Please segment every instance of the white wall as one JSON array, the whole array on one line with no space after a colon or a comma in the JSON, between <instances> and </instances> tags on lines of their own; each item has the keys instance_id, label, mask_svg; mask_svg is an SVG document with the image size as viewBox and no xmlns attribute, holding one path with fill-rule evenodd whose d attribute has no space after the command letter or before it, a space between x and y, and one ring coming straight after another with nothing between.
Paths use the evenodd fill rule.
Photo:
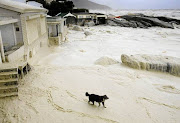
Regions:
<instances>
[{"instance_id":1,"label":"white wall","mask_svg":"<svg viewBox=\"0 0 180 123\"><path fill-rule=\"evenodd\" d=\"M46 25L46 21L45 17L41 18L43 17L40 18L41 30L41 35L42 35L47 32Z\"/></svg>"},{"instance_id":2,"label":"white wall","mask_svg":"<svg viewBox=\"0 0 180 123\"><path fill-rule=\"evenodd\" d=\"M2 64L1 51L0 53L0 64Z\"/></svg>"},{"instance_id":3,"label":"white wall","mask_svg":"<svg viewBox=\"0 0 180 123\"><path fill-rule=\"evenodd\" d=\"M78 15L79 20L80 19L85 18L91 18L91 16L89 15Z\"/></svg>"},{"instance_id":4,"label":"white wall","mask_svg":"<svg viewBox=\"0 0 180 123\"><path fill-rule=\"evenodd\" d=\"M23 58L24 54L24 46L21 46L19 49L8 55L8 61L11 62L18 60Z\"/></svg>"},{"instance_id":5,"label":"white wall","mask_svg":"<svg viewBox=\"0 0 180 123\"><path fill-rule=\"evenodd\" d=\"M27 21L27 30L26 28L27 32L28 44L31 44L32 43L39 38L38 31L38 18L34 18L36 19L27 20L26 23Z\"/></svg>"}]
</instances>

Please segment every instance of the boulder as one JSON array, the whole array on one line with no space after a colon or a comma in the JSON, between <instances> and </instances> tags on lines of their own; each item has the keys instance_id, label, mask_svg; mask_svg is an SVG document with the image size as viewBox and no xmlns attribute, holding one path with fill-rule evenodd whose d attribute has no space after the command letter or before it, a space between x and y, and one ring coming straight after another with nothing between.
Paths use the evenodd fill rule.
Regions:
<instances>
[{"instance_id":1,"label":"boulder","mask_svg":"<svg viewBox=\"0 0 180 123\"><path fill-rule=\"evenodd\" d=\"M90 27L95 26L95 23L92 21L88 22L86 22L85 21L84 26L86 26Z\"/></svg>"},{"instance_id":2,"label":"boulder","mask_svg":"<svg viewBox=\"0 0 180 123\"><path fill-rule=\"evenodd\" d=\"M174 29L174 28L171 23L169 23L159 19L159 18L154 17L150 16L135 16L129 15L125 15L120 17L128 21L135 21L142 24L141 27L142 29L142 25L146 24L143 22L147 22L151 24L152 27L152 25L155 26L159 26L165 28L170 28Z\"/></svg>"},{"instance_id":3,"label":"boulder","mask_svg":"<svg viewBox=\"0 0 180 123\"><path fill-rule=\"evenodd\" d=\"M119 62L111 58L107 57L103 56L105 57L102 57L97 60L96 60L94 64L99 65L106 66L116 64L120 63Z\"/></svg>"},{"instance_id":4,"label":"boulder","mask_svg":"<svg viewBox=\"0 0 180 123\"><path fill-rule=\"evenodd\" d=\"M129 27L138 28L136 27L142 28L146 28L156 26L165 28L169 28L174 29L175 26L175 28L178 27L173 25L173 24L180 25L180 20L175 19L166 17L160 17L148 16L141 14L130 14L128 15L124 15L119 17L121 18L108 18L108 21L107 21L109 25L114 26Z\"/></svg>"},{"instance_id":5,"label":"boulder","mask_svg":"<svg viewBox=\"0 0 180 123\"><path fill-rule=\"evenodd\" d=\"M117 24L111 20L108 20L107 23L108 25L113 26L117 26Z\"/></svg>"},{"instance_id":6,"label":"boulder","mask_svg":"<svg viewBox=\"0 0 180 123\"><path fill-rule=\"evenodd\" d=\"M78 31L83 31L83 29L79 26L75 26L71 29L73 30Z\"/></svg>"},{"instance_id":7,"label":"boulder","mask_svg":"<svg viewBox=\"0 0 180 123\"><path fill-rule=\"evenodd\" d=\"M151 55L133 55L129 56L124 54L122 55L121 56L122 63L132 68L146 70L150 71L154 71L165 72L173 75L178 76L180 77L180 58L178 58L167 56Z\"/></svg>"},{"instance_id":8,"label":"boulder","mask_svg":"<svg viewBox=\"0 0 180 123\"><path fill-rule=\"evenodd\" d=\"M92 33L88 31L86 31L83 33L87 36L92 35Z\"/></svg>"}]
</instances>

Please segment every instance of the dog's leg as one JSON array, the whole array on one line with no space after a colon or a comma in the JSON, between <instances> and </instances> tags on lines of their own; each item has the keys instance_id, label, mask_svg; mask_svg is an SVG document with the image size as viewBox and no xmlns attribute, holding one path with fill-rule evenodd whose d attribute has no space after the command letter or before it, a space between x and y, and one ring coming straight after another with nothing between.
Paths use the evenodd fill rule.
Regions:
<instances>
[{"instance_id":1,"label":"dog's leg","mask_svg":"<svg viewBox=\"0 0 180 123\"><path fill-rule=\"evenodd\" d=\"M104 102L102 102L104 108L106 108Z\"/></svg>"},{"instance_id":2,"label":"dog's leg","mask_svg":"<svg viewBox=\"0 0 180 123\"><path fill-rule=\"evenodd\" d=\"M99 101L99 105L100 107L100 103Z\"/></svg>"},{"instance_id":3,"label":"dog's leg","mask_svg":"<svg viewBox=\"0 0 180 123\"><path fill-rule=\"evenodd\" d=\"M93 104L94 106L94 101L92 102Z\"/></svg>"}]
</instances>

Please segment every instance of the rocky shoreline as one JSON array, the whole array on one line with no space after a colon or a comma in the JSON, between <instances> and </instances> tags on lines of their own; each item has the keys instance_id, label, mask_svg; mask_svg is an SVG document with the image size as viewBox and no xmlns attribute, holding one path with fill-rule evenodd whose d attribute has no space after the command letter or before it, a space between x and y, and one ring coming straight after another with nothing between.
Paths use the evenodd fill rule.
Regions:
<instances>
[{"instance_id":1,"label":"rocky shoreline","mask_svg":"<svg viewBox=\"0 0 180 123\"><path fill-rule=\"evenodd\" d=\"M109 18L107 22L108 25L117 26L125 27L142 28L156 27L169 28L173 29L176 28L180 28L180 20L172 18L160 16L155 17L153 16L147 16L143 14L133 14L131 15L125 15L113 18Z\"/></svg>"}]
</instances>

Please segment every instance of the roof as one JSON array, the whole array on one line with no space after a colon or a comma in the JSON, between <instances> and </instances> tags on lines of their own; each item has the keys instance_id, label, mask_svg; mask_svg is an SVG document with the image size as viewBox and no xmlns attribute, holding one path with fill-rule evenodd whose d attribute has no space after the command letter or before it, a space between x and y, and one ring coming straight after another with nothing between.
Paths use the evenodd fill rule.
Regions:
<instances>
[{"instance_id":1,"label":"roof","mask_svg":"<svg viewBox=\"0 0 180 123\"><path fill-rule=\"evenodd\" d=\"M67 14L63 17L70 17L68 16L76 17L76 16L70 13Z\"/></svg>"},{"instance_id":2,"label":"roof","mask_svg":"<svg viewBox=\"0 0 180 123\"><path fill-rule=\"evenodd\" d=\"M97 15L104 15L106 14L98 13L94 13Z\"/></svg>"},{"instance_id":3,"label":"roof","mask_svg":"<svg viewBox=\"0 0 180 123\"><path fill-rule=\"evenodd\" d=\"M61 12L56 15L57 16L63 17L67 14L69 13L61 13Z\"/></svg>"},{"instance_id":4,"label":"roof","mask_svg":"<svg viewBox=\"0 0 180 123\"><path fill-rule=\"evenodd\" d=\"M66 20L66 19L59 17L55 16L53 17L47 17L47 23L50 24L50 23L52 24L55 23L53 24L60 23Z\"/></svg>"},{"instance_id":5,"label":"roof","mask_svg":"<svg viewBox=\"0 0 180 123\"><path fill-rule=\"evenodd\" d=\"M89 13L82 12L80 13L72 13L75 15L92 15Z\"/></svg>"},{"instance_id":6,"label":"roof","mask_svg":"<svg viewBox=\"0 0 180 123\"><path fill-rule=\"evenodd\" d=\"M23 13L39 12L46 12L49 10L42 8L33 6L23 3L15 1L9 0L0 0L0 8L2 8L18 12Z\"/></svg>"},{"instance_id":7,"label":"roof","mask_svg":"<svg viewBox=\"0 0 180 123\"><path fill-rule=\"evenodd\" d=\"M3 25L14 23L18 22L18 19L6 18L0 18L0 26Z\"/></svg>"},{"instance_id":8,"label":"roof","mask_svg":"<svg viewBox=\"0 0 180 123\"><path fill-rule=\"evenodd\" d=\"M42 4L35 1L28 1L27 4L30 5L43 8L43 5Z\"/></svg>"}]
</instances>

